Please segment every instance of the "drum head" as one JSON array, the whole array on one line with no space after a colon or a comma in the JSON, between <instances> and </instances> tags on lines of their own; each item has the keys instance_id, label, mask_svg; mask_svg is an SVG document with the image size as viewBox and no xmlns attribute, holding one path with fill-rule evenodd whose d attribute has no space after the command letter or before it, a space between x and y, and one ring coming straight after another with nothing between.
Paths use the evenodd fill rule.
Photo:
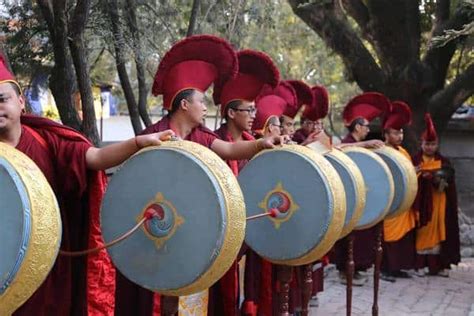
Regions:
<instances>
[{"instance_id":1,"label":"drum head","mask_svg":"<svg viewBox=\"0 0 474 316\"><path fill-rule=\"evenodd\" d=\"M144 149L132 157L118 170L109 183L103 202L101 214L104 239L109 241L129 230L141 220L146 212L152 211L156 216L149 220L136 232L122 242L108 249L115 265L127 278L143 287L165 295L188 295L207 289L227 271L235 259L242 244L245 232L245 213L243 197L237 181L230 169L215 153L198 144L186 141L172 141L161 146Z\"/></svg>"},{"instance_id":2,"label":"drum head","mask_svg":"<svg viewBox=\"0 0 474 316\"><path fill-rule=\"evenodd\" d=\"M344 187L346 199L346 215L342 232L340 238L347 236L352 231L359 221L363 213L366 201L366 191L363 176L356 164L345 154L341 150L334 149L329 152L325 153L324 156L332 165L338 173L342 181Z\"/></svg>"},{"instance_id":3,"label":"drum head","mask_svg":"<svg viewBox=\"0 0 474 316\"><path fill-rule=\"evenodd\" d=\"M353 146L343 148L343 150L354 162L357 165L363 176L366 189L366 202L362 216L354 229L364 229L372 227L384 219L390 208L394 194L394 185L392 176L389 169L383 160L376 154L364 148Z\"/></svg>"},{"instance_id":4,"label":"drum head","mask_svg":"<svg viewBox=\"0 0 474 316\"><path fill-rule=\"evenodd\" d=\"M324 157L305 147L294 145L289 145L279 148L262 152L251 160L240 173L238 179L244 194L248 217L266 212L270 209L276 209L278 214L275 218L267 217L252 220L247 223L246 242L251 248L261 256L273 263L291 265L300 265L312 262L320 258L329 251L339 236L344 222L345 210L345 197L342 183L337 173L331 165Z\"/></svg>"},{"instance_id":5,"label":"drum head","mask_svg":"<svg viewBox=\"0 0 474 316\"><path fill-rule=\"evenodd\" d=\"M388 219L395 217L408 210L409 210L415 199L418 188L416 172L412 163L401 153L395 149L387 146L373 151L376 153L382 158L389 168L393 177L394 183L394 198L389 211L386 217Z\"/></svg>"},{"instance_id":6,"label":"drum head","mask_svg":"<svg viewBox=\"0 0 474 316\"><path fill-rule=\"evenodd\" d=\"M12 313L26 301L39 287L50 271L56 259L60 244L61 236L61 219L55 195L41 171L32 160L19 151L8 145L0 143L0 239L2 243L0 250L0 315L8 315Z\"/></svg>"}]
</instances>

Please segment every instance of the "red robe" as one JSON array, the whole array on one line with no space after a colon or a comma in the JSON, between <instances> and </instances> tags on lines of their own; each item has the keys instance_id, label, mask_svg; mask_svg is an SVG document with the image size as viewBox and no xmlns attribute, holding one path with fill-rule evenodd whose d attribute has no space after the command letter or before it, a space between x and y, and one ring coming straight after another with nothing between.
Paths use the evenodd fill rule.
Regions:
<instances>
[{"instance_id":1,"label":"red robe","mask_svg":"<svg viewBox=\"0 0 474 316\"><path fill-rule=\"evenodd\" d=\"M353 231L352 233L354 237L353 247L353 251L355 267L355 271L365 270L371 267L375 260L375 251L374 251L376 236L376 226L366 229ZM337 241L334 247L335 253L334 259L336 266L339 271L345 271L347 259L347 237ZM349 133L342 141L342 143L354 143L358 141Z\"/></svg>"},{"instance_id":2,"label":"red robe","mask_svg":"<svg viewBox=\"0 0 474 316\"><path fill-rule=\"evenodd\" d=\"M215 284L209 289L209 296L208 315L238 315L239 307L239 268L238 263L244 252L248 251L246 246L244 245L237 259L225 275ZM240 171L249 160L227 160L226 163L227 163L236 177ZM219 129L214 132L219 136L219 138L228 142L234 142L232 136L228 131L227 124L222 124ZM246 132L243 132L242 137L244 141L254 140L253 136Z\"/></svg>"},{"instance_id":3,"label":"red robe","mask_svg":"<svg viewBox=\"0 0 474 316\"><path fill-rule=\"evenodd\" d=\"M160 315L160 296L151 291L143 288L127 279L117 270L116 288L116 301L115 316L127 316L131 315L136 316L155 316ZM210 148L214 140L217 139L217 135L210 130L203 126L199 126L193 129L186 139L187 140L197 143ZM164 117L158 122L150 126L143 131L142 134L149 134L171 129L169 116Z\"/></svg>"},{"instance_id":4,"label":"red robe","mask_svg":"<svg viewBox=\"0 0 474 316\"><path fill-rule=\"evenodd\" d=\"M300 129L296 130L292 137L292 140L298 144L300 144L304 142L309 135L301 127Z\"/></svg>"},{"instance_id":5,"label":"red robe","mask_svg":"<svg viewBox=\"0 0 474 316\"><path fill-rule=\"evenodd\" d=\"M63 230L61 249L73 251L96 247L103 244L100 227L99 213L102 196L105 190L106 179L104 173L88 170L86 164L85 155L91 144L87 139L74 130L44 118L26 115L21 118L22 134L17 149L29 156L39 167L45 175L56 195L60 209ZM13 315L114 315L115 270L105 249L96 254L73 258L59 255L50 273L37 291Z\"/></svg>"},{"instance_id":6,"label":"red robe","mask_svg":"<svg viewBox=\"0 0 474 316\"><path fill-rule=\"evenodd\" d=\"M441 269L449 269L451 264L456 264L460 262L460 250L459 227L457 211L458 207L457 193L455 181L454 175L448 182L448 186L446 189L446 208L444 220L445 224L446 238L441 243L440 255L416 255L417 268L421 268L428 266L432 272L436 272ZM418 179L418 192L412 208L419 213L419 220L418 227L425 226L431 219L433 204L432 193L433 179L425 178L420 176ZM435 160L441 160L442 167L451 167L450 161L439 153L436 153ZM420 165L422 161L422 152L419 153L412 158L415 165Z\"/></svg>"}]
</instances>

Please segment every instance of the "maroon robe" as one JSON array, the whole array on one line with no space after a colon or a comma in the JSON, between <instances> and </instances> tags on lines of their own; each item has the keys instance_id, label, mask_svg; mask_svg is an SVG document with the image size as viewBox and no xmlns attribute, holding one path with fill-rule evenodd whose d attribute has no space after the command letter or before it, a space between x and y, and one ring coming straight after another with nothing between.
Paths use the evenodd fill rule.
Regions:
<instances>
[{"instance_id":1,"label":"maroon robe","mask_svg":"<svg viewBox=\"0 0 474 316\"><path fill-rule=\"evenodd\" d=\"M16 148L31 158L43 172L56 195L60 209L62 224L62 232L61 249L72 251L94 248L103 244L100 227L99 214L101 200L105 189L105 173L87 170L85 155L91 144L87 139L74 130L44 118L26 115L21 118L22 130L20 141ZM115 271L105 249L98 253L86 256L73 258L59 255L50 273L36 292L13 315L113 315L114 305Z\"/></svg>"},{"instance_id":2,"label":"maroon robe","mask_svg":"<svg viewBox=\"0 0 474 316\"><path fill-rule=\"evenodd\" d=\"M160 296L151 291L143 288L127 279L117 270L116 289L116 299L115 316L127 316L131 315L136 316L143 316L160 315ZM213 142L218 137L212 131L201 125L192 130L190 134L185 139L202 145L208 148L210 148ZM150 126L143 131L142 134L150 134L171 129L169 116L164 117L158 122Z\"/></svg>"},{"instance_id":3,"label":"maroon robe","mask_svg":"<svg viewBox=\"0 0 474 316\"><path fill-rule=\"evenodd\" d=\"M428 266L432 272L436 272L441 269L449 269L451 264L458 264L460 261L460 247L458 214L458 203L456 186L454 173L452 178L448 180L448 186L446 189L446 210L445 215L446 239L441 244L440 255L416 255L416 262L417 268L422 268ZM422 177L418 177L418 192L413 207L419 214L419 220L418 227L424 226L431 220L432 204L432 188L434 184L432 179ZM447 158L436 152L435 159L442 161L442 167L451 168L451 163ZM421 151L412 158L415 165L421 165L423 153Z\"/></svg>"},{"instance_id":4,"label":"maroon robe","mask_svg":"<svg viewBox=\"0 0 474 316\"><path fill-rule=\"evenodd\" d=\"M209 294L208 315L237 315L239 310L239 273L238 262L242 256L247 251L247 247L244 244L239 254L238 258L223 277L209 289ZM226 163L228 164L235 176L239 173L249 160L227 160ZM227 124L222 124L219 129L214 132L222 140L229 142L234 142L232 136L228 131ZM254 140L253 136L246 132L243 132L242 137L244 141Z\"/></svg>"},{"instance_id":5,"label":"maroon robe","mask_svg":"<svg viewBox=\"0 0 474 316\"><path fill-rule=\"evenodd\" d=\"M375 249L374 251L376 236L376 226L370 228L351 232L354 236L353 249L355 268L356 271L365 270L371 267L375 260ZM334 261L338 270L341 271L345 271L347 259L347 237L337 241L334 247L335 253ZM354 143L358 141L349 133L342 141L342 143Z\"/></svg>"},{"instance_id":6,"label":"maroon robe","mask_svg":"<svg viewBox=\"0 0 474 316\"><path fill-rule=\"evenodd\" d=\"M304 142L309 135L309 134L306 133L304 129L300 128L301 129L296 130L292 137L292 140L298 144L300 144Z\"/></svg>"}]
</instances>

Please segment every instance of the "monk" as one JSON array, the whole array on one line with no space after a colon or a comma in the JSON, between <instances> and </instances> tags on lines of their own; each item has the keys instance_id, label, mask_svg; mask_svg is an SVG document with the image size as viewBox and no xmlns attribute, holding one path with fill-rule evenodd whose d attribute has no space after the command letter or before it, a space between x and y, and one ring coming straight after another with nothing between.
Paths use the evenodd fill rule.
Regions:
<instances>
[{"instance_id":1,"label":"monk","mask_svg":"<svg viewBox=\"0 0 474 316\"><path fill-rule=\"evenodd\" d=\"M391 282L395 282L397 278L408 278L412 277L404 270L414 269L415 259L415 222L416 218L414 210L410 209L393 218L384 220L383 235L383 249L382 270L381 279ZM411 157L407 151L401 146L403 139L403 127L410 124L411 120L411 111L409 107L406 103L399 101L393 101L390 114L385 117L383 124L385 144L397 150L401 153L411 162Z\"/></svg>"},{"instance_id":2,"label":"monk","mask_svg":"<svg viewBox=\"0 0 474 316\"><path fill-rule=\"evenodd\" d=\"M344 122L349 132L338 147L351 146L360 146L368 148L377 148L381 147L385 144L379 140L365 140L370 130L369 126L369 122L376 118L385 114L389 111L391 105L388 99L380 93L368 92L357 96L350 100L344 109L343 114ZM357 286L362 286L367 282L367 278L359 273L371 267L375 259L374 245L375 247L376 233L375 228L369 228L352 232L354 239L354 249L353 247L355 270L353 284ZM347 236L335 243L335 258L336 267L340 273L341 283L346 284L347 243Z\"/></svg>"},{"instance_id":3,"label":"monk","mask_svg":"<svg viewBox=\"0 0 474 316\"><path fill-rule=\"evenodd\" d=\"M419 171L418 183L419 189L413 207L418 213L418 227L416 231L416 250L417 254L416 263L419 275L423 276L427 267L429 275L437 275L448 277L451 264L456 264L460 262L460 250L457 195L456 191L454 170L449 160L438 152L438 137L431 117L428 113L425 117L427 127L422 136L421 152L414 156L413 161Z\"/></svg>"},{"instance_id":4,"label":"monk","mask_svg":"<svg viewBox=\"0 0 474 316\"><path fill-rule=\"evenodd\" d=\"M44 118L23 114L25 109L25 100L19 84L6 67L3 57L0 56L0 141L18 149L31 158L38 166L44 174L55 194L60 208L63 232L61 244L61 249L71 251L97 247L103 245L100 228L99 215L100 205L106 182L104 173L99 171L119 164L143 147L150 145L159 145L161 141L172 135L171 131L145 136L141 136L119 143L102 148L96 148L83 136L72 129ZM105 249L98 253L74 258L59 255L50 273L39 288L13 315L113 315L114 307L115 271Z\"/></svg>"},{"instance_id":5,"label":"monk","mask_svg":"<svg viewBox=\"0 0 474 316\"><path fill-rule=\"evenodd\" d=\"M215 133L223 140L233 143L233 142L254 140L251 130L257 111L255 103L256 98L265 84L275 87L279 81L279 71L269 56L261 52L250 50L237 51L239 63L239 72L236 78L229 80L222 84L214 87L213 98L216 105L220 104L221 116L226 120ZM225 275L210 289L208 315L234 315L239 314L239 296L240 292L239 279L239 262L243 255L252 252L244 243L236 261ZM249 160L242 159L240 160L228 160L226 161L236 177ZM257 310L256 302L247 300L242 309L247 314ZM247 256L256 255L252 253Z\"/></svg>"},{"instance_id":6,"label":"monk","mask_svg":"<svg viewBox=\"0 0 474 316\"><path fill-rule=\"evenodd\" d=\"M177 137L200 144L212 150L225 160L241 160L248 159L263 149L272 148L281 141L279 136L271 136L256 140L243 141L231 143L219 139L217 135L202 124L207 112L204 93L213 82L220 82L234 78L238 70L238 60L236 54L228 42L220 38L209 35L197 35L185 39L177 43L166 53L161 62L156 73L153 88L154 95L163 95L163 106L169 113L159 121L146 129L143 134L154 133L171 129ZM117 272L116 315L159 315L161 302L165 313L175 313L176 298L164 297L163 302L160 301L160 296L129 281L121 274ZM208 300L206 293L202 293L199 304L206 306L200 309L207 310Z\"/></svg>"}]
</instances>

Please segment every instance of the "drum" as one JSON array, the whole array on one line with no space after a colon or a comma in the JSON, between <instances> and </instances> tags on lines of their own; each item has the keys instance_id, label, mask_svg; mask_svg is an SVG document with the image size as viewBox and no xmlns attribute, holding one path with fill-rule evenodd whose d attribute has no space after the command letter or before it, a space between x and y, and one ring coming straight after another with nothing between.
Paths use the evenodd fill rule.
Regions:
<instances>
[{"instance_id":1,"label":"drum","mask_svg":"<svg viewBox=\"0 0 474 316\"><path fill-rule=\"evenodd\" d=\"M394 197L394 182L390 170L384 161L376 154L369 150L359 147L353 146L343 147L343 152L352 159L362 173L366 189L366 203L362 215L354 229L364 229L369 228L375 225L385 218L389 211Z\"/></svg>"},{"instance_id":2,"label":"drum","mask_svg":"<svg viewBox=\"0 0 474 316\"><path fill-rule=\"evenodd\" d=\"M418 188L418 183L415 169L411 161L407 159L404 155L397 150L390 147L386 146L373 151L381 157L390 169L394 182L394 197L388 213L386 217L388 219L395 217L408 210L409 210L416 196Z\"/></svg>"},{"instance_id":3,"label":"drum","mask_svg":"<svg viewBox=\"0 0 474 316\"><path fill-rule=\"evenodd\" d=\"M278 148L261 152L251 160L239 174L238 179L245 198L247 216L254 216L258 214L266 213L271 210L276 211L276 216L256 219L248 222L245 239L248 246L262 257L276 264L293 265L301 265L314 262L328 252L340 235L344 223L345 211L345 199L344 188L336 171L328 161L321 155L306 147L295 145L286 145Z\"/></svg>"},{"instance_id":4,"label":"drum","mask_svg":"<svg viewBox=\"0 0 474 316\"><path fill-rule=\"evenodd\" d=\"M334 149L325 153L324 156L332 165L336 170L342 181L344 187L346 199L346 215L343 228L341 233L340 238L347 236L355 227L361 218L366 202L366 190L363 176L360 170L354 162L348 156L338 149Z\"/></svg>"},{"instance_id":5,"label":"drum","mask_svg":"<svg viewBox=\"0 0 474 316\"><path fill-rule=\"evenodd\" d=\"M37 290L52 268L58 254L61 238L61 219L58 205L54 193L41 171L32 160L22 153L10 146L0 142L0 238L2 245L0 249L0 315L10 315L19 307Z\"/></svg>"},{"instance_id":6,"label":"drum","mask_svg":"<svg viewBox=\"0 0 474 316\"><path fill-rule=\"evenodd\" d=\"M145 216L153 215L144 224L141 229L120 243L108 249L113 262L124 276L143 287L164 295L177 296L193 294L207 289L225 274L235 259L243 242L246 222L243 196L235 177L224 161L206 147L187 141L171 141L160 146L143 149L124 163L111 179L104 197L101 212L102 231L105 240L110 241L136 225Z\"/></svg>"}]
</instances>

